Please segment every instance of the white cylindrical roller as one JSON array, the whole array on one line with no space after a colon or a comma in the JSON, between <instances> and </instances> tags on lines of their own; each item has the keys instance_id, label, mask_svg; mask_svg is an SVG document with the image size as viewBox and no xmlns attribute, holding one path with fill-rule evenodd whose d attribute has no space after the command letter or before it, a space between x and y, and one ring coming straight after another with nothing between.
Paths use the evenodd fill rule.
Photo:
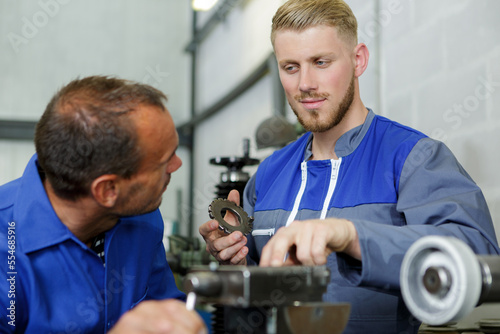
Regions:
<instances>
[{"instance_id":1,"label":"white cylindrical roller","mask_svg":"<svg viewBox=\"0 0 500 334\"><path fill-rule=\"evenodd\" d=\"M420 239L411 246L406 254L402 263L400 278L402 296L410 312L417 318L423 322L432 325L439 325L460 319L472 311L477 304L481 294L482 284L481 267L475 254L463 241L452 237L428 236Z\"/></svg>"}]
</instances>

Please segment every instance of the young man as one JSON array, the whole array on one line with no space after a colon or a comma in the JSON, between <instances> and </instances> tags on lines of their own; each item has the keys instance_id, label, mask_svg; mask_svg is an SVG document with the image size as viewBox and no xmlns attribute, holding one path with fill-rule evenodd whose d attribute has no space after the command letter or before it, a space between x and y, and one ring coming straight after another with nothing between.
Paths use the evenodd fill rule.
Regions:
<instances>
[{"instance_id":1,"label":"young man","mask_svg":"<svg viewBox=\"0 0 500 334\"><path fill-rule=\"evenodd\" d=\"M245 189L245 210L255 217L253 233L247 238L236 232L228 236L220 235L215 221L209 221L199 228L207 243L207 248L221 263L234 264L258 263L262 266L280 266L284 264L327 265L331 271L331 281L323 300L330 302L347 302L351 304L351 317L344 333L416 333L420 323L410 315L403 302L399 289L399 275L402 258L412 243L424 235L446 235L463 239L478 254L499 253L490 215L482 193L444 144L430 138L419 132L379 116L364 106L360 98L358 81L368 65L369 54L366 45L357 43L357 22L348 5L341 0L290 0L280 7L273 19L271 38L278 63L281 81L291 108L308 133L264 161ZM232 192L228 198L239 203L238 193Z\"/></svg>"},{"instance_id":2,"label":"young man","mask_svg":"<svg viewBox=\"0 0 500 334\"><path fill-rule=\"evenodd\" d=\"M0 277L1 333L143 333L197 333L205 329L200 318L193 312L187 311L183 301L184 295L178 290L166 260L163 244L163 222L158 208L171 176L183 164L176 154L178 138L172 118L163 104L165 95L151 86L108 77L89 77L69 83L53 97L37 125L35 139L36 151L22 177L0 187L0 223L3 237L0 249L4 261ZM6 267L8 255L13 261Z\"/></svg>"}]
</instances>

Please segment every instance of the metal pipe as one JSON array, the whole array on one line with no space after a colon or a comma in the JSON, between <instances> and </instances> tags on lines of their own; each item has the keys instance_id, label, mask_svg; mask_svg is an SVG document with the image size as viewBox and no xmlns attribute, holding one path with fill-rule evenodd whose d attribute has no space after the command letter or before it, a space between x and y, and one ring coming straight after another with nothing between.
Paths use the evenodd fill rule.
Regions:
<instances>
[{"instance_id":1,"label":"metal pipe","mask_svg":"<svg viewBox=\"0 0 500 334\"><path fill-rule=\"evenodd\" d=\"M231 91L211 106L199 113L193 114L191 119L185 123L177 127L178 131L185 134L191 132L193 128L220 111L235 100L250 88L269 72L269 63L268 58L259 65L256 69Z\"/></svg>"},{"instance_id":2,"label":"metal pipe","mask_svg":"<svg viewBox=\"0 0 500 334\"><path fill-rule=\"evenodd\" d=\"M9 120L0 120L0 139L4 139L25 140L33 141L34 137L35 128L37 123L36 121Z\"/></svg>"},{"instance_id":3,"label":"metal pipe","mask_svg":"<svg viewBox=\"0 0 500 334\"><path fill-rule=\"evenodd\" d=\"M220 4L214 13L207 21L203 26L203 27L199 29L195 26L194 29L191 42L186 46L185 51L188 52L195 52L198 45L202 43L204 39L208 36L219 23L224 20L231 10L238 5L241 0L226 0Z\"/></svg>"},{"instance_id":4,"label":"metal pipe","mask_svg":"<svg viewBox=\"0 0 500 334\"><path fill-rule=\"evenodd\" d=\"M178 131L184 138L188 138L190 145L188 146L189 150L189 170L188 191L189 195L188 202L188 237L193 237L194 233L194 212L193 208L194 204L194 183L195 173L194 169L195 163L195 157L193 145L194 141L194 130L191 126L187 131ZM196 98L197 94L196 89L197 55L197 44L191 52L191 96L190 100L191 118L195 117L196 103ZM193 10L192 21L192 31L193 37L196 33L197 19L197 12Z\"/></svg>"}]
</instances>

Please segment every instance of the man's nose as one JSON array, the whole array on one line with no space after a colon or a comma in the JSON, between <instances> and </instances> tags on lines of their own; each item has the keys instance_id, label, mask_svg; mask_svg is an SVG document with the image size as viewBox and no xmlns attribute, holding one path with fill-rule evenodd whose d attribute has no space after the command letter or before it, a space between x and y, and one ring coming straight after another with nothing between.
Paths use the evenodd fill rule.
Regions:
<instances>
[{"instance_id":1,"label":"man's nose","mask_svg":"<svg viewBox=\"0 0 500 334\"><path fill-rule=\"evenodd\" d=\"M303 91L307 91L316 90L317 88L317 84L315 76L313 70L306 67L302 67L300 74L299 85L299 90Z\"/></svg>"}]
</instances>

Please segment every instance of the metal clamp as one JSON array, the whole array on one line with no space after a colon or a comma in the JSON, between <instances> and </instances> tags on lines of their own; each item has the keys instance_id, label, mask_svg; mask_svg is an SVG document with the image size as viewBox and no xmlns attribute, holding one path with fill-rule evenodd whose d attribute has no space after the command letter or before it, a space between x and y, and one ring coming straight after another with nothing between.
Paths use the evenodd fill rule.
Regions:
<instances>
[{"instance_id":1,"label":"metal clamp","mask_svg":"<svg viewBox=\"0 0 500 334\"><path fill-rule=\"evenodd\" d=\"M229 234L235 231L239 231L245 235L251 232L253 228L253 217L249 217L247 213L239 206L232 202L228 200L222 199L216 199L210 204L208 209L210 218L218 221L220 229ZM238 219L239 223L237 226L227 223L222 216L222 212L228 210L233 213Z\"/></svg>"}]
</instances>

